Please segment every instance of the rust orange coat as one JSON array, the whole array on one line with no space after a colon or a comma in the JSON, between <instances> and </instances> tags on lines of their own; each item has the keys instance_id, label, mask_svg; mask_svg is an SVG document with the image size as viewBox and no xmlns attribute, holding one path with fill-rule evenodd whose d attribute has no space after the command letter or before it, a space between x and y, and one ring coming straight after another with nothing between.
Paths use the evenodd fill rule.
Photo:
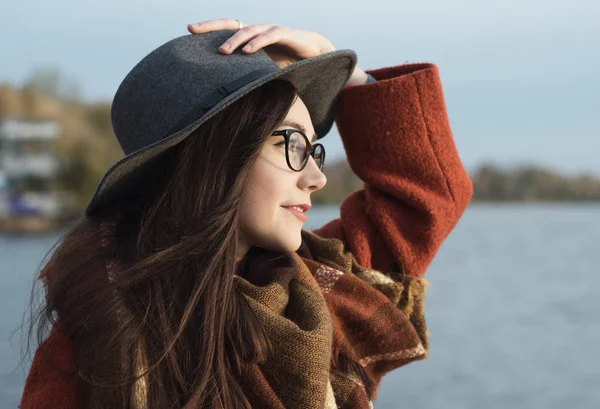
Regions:
<instances>
[{"instance_id":1,"label":"rust orange coat","mask_svg":"<svg viewBox=\"0 0 600 409\"><path fill-rule=\"evenodd\" d=\"M365 182L364 188L349 195L342 203L340 217L315 231L319 236L340 238L362 266L381 271L399 271L400 266L408 275L423 276L439 247L458 221L472 196L472 184L459 158L450 128L438 70L434 64L424 63L395 66L368 71L378 82L346 87L342 92L336 114L336 121L351 168ZM44 342L36 351L25 386L20 407L24 409L60 408L69 409L78 408L75 375L68 374L76 369L69 339L59 334ZM42 348L45 356L51 357L54 363L67 371L58 372L42 358Z\"/></svg>"}]
</instances>

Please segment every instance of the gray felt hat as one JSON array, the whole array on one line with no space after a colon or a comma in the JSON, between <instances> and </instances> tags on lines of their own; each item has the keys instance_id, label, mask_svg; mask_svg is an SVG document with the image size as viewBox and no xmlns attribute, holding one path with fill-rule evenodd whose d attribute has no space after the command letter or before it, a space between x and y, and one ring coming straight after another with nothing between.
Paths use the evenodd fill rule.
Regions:
<instances>
[{"instance_id":1,"label":"gray felt hat","mask_svg":"<svg viewBox=\"0 0 600 409\"><path fill-rule=\"evenodd\" d=\"M221 30L207 33L186 35L173 39L148 54L128 74L118 88L112 104L111 115L113 129L126 156L110 168L100 182L92 199L85 210L85 215L90 215L117 199L121 191L134 189L139 184L149 183L144 178L145 169L152 166L160 158L160 154L179 143L210 118L246 94L269 81L277 79L290 81L296 87L309 112L315 130L319 139L328 133L333 124L336 105L339 95L353 71L357 61L356 52L347 49L334 51L293 63L281 70L263 49L247 55L238 48L231 54L222 54L217 48L236 31L230 30Z\"/></svg>"}]
</instances>

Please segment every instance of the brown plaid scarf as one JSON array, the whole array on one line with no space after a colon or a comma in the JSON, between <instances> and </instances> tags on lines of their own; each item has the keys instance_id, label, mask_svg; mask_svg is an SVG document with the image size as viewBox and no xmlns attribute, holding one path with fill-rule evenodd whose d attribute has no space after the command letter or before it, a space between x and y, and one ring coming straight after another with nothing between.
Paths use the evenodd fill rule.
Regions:
<instances>
[{"instance_id":1,"label":"brown plaid scarf","mask_svg":"<svg viewBox=\"0 0 600 409\"><path fill-rule=\"evenodd\" d=\"M296 253L284 254L253 248L248 255L239 275L235 275L236 287L263 323L274 347L272 354L265 362L258 362L249 367L243 379L245 389L253 407L264 409L293 409L324 408L363 409L372 408L376 389L383 375L395 368L427 356L428 343L423 308L427 280L401 274L393 280L392 275L363 268L357 264L351 253L345 252L341 240L322 238L313 233L302 230L303 245ZM144 384L141 378L135 389L136 408L144 408Z\"/></svg>"}]
</instances>

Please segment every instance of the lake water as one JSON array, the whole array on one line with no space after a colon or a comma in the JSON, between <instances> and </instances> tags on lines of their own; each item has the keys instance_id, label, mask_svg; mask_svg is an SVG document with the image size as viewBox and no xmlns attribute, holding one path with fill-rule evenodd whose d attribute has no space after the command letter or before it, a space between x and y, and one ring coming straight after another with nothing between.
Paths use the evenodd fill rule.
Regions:
<instances>
[{"instance_id":1,"label":"lake water","mask_svg":"<svg viewBox=\"0 0 600 409\"><path fill-rule=\"evenodd\" d=\"M425 304L430 333L430 358L400 368L384 377L375 404L376 409L409 408L479 409L562 408L595 409L600 407L600 216L600 206L596 205L472 205L442 247L426 275L431 283ZM52 246L58 235L27 237L4 237L0 236L0 310L4 313L0 320L0 409L16 408L20 398L27 368L19 367L21 334L9 335L19 324L28 299L33 278L46 251ZM304 228L315 228L338 216L338 207L314 207Z\"/></svg>"}]
</instances>

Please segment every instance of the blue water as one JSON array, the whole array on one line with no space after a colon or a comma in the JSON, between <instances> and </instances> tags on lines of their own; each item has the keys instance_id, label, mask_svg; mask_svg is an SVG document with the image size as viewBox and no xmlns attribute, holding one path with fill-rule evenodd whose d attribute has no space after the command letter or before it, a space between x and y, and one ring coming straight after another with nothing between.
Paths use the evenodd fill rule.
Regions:
<instances>
[{"instance_id":1,"label":"blue water","mask_svg":"<svg viewBox=\"0 0 600 409\"><path fill-rule=\"evenodd\" d=\"M600 407L600 259L600 205L472 205L442 247L426 276L431 282L425 306L430 333L430 358L396 370L384 377L375 404L376 409L409 408L479 409L560 408L596 409ZM33 279L42 257L59 235L43 235L35 237L0 237L0 311L5 312L0 319L0 408L15 408L20 398L27 368L19 367L21 338L19 332L9 339L10 331L17 327L25 309ZM305 228L314 228L338 216L338 207L314 207Z\"/></svg>"}]
</instances>

